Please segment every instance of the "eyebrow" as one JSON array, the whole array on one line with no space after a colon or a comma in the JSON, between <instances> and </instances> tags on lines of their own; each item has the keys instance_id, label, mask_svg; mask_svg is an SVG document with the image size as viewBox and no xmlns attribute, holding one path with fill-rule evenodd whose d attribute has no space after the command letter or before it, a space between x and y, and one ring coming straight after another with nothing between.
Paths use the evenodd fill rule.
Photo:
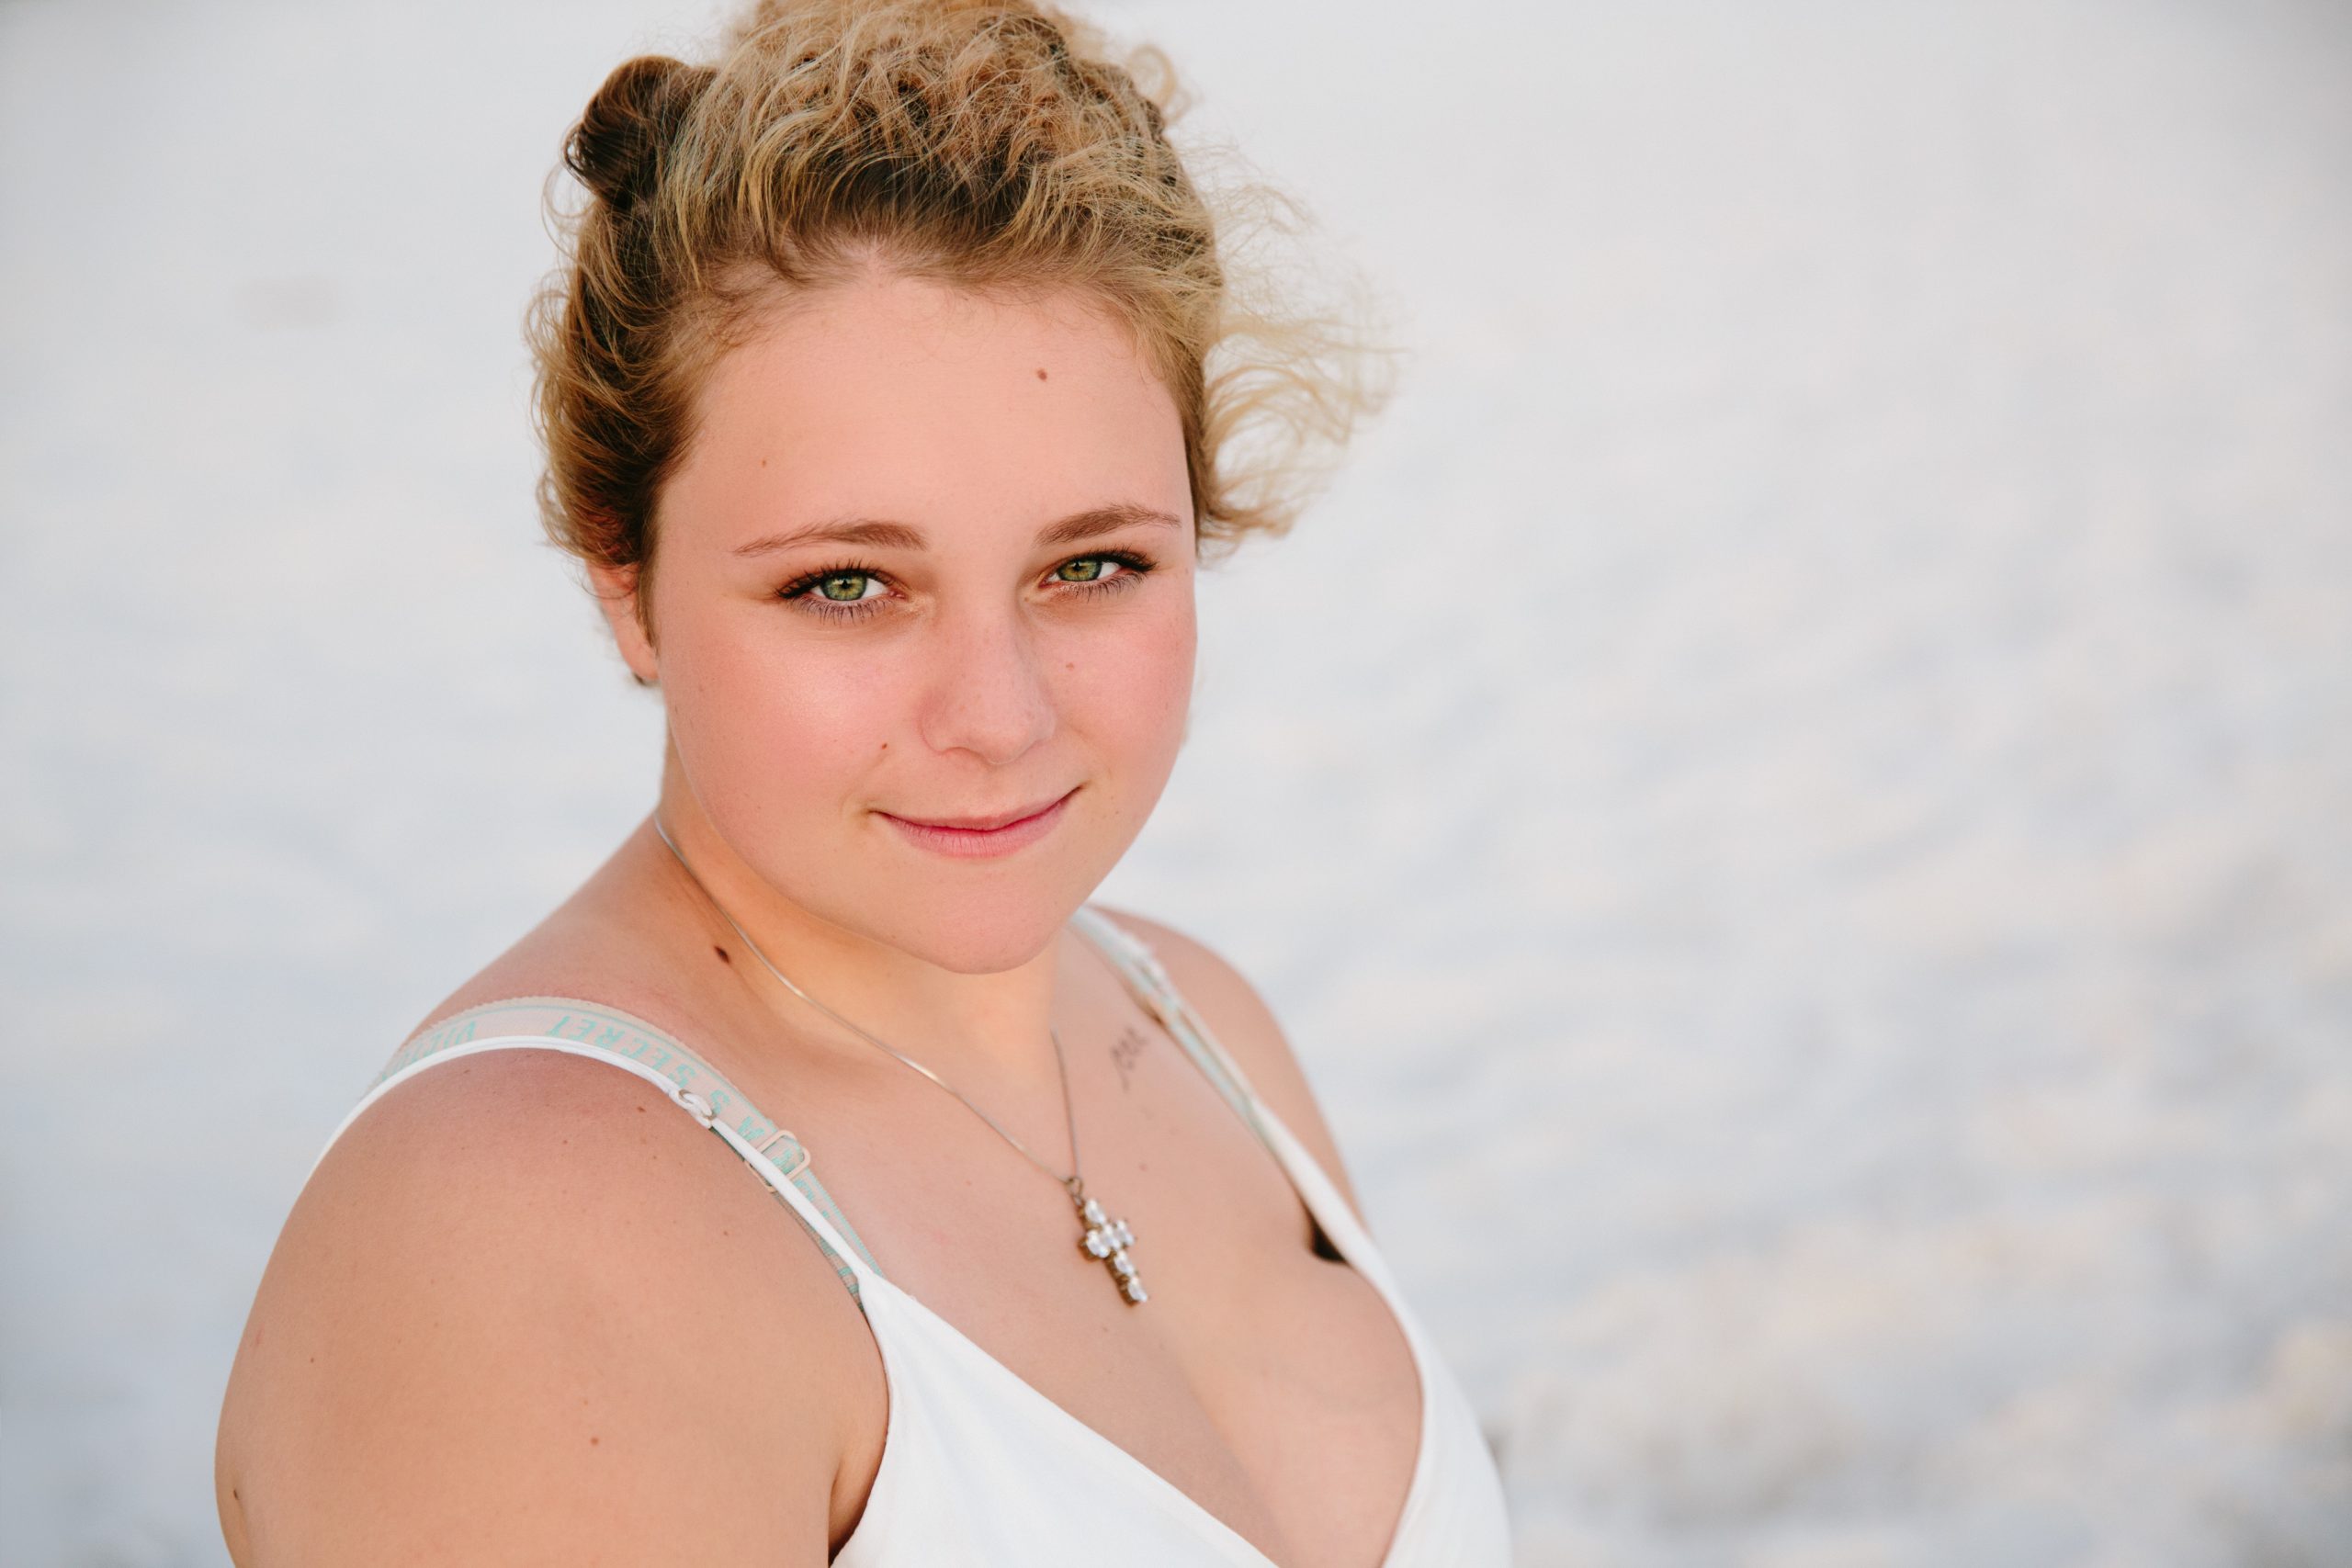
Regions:
<instances>
[{"instance_id":1,"label":"eyebrow","mask_svg":"<svg viewBox=\"0 0 2352 1568\"><path fill-rule=\"evenodd\" d=\"M734 555L756 558L810 543L828 542L921 551L929 547L925 534L911 525L888 520L850 517L815 524L763 537L734 548ZM1076 544L1134 525L1182 527L1179 519L1154 508L1119 502L1075 513L1041 529L1035 541L1044 547Z\"/></svg>"}]
</instances>

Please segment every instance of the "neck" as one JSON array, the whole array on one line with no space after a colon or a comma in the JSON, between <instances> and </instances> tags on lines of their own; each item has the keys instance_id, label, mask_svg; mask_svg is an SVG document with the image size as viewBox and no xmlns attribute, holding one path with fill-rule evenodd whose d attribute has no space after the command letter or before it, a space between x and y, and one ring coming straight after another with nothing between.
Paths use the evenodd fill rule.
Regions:
<instances>
[{"instance_id":1,"label":"neck","mask_svg":"<svg viewBox=\"0 0 2352 1568\"><path fill-rule=\"evenodd\" d=\"M784 895L727 843L688 787L673 749L666 759L660 804L639 831L653 874L672 888L681 918L694 922L702 948L723 948L729 975L796 1034L851 1053L880 1054L855 1032L861 1030L954 1081L958 1067L1020 1076L1054 1072L1050 1037L1060 954L1057 940L1012 968L991 973L964 974L821 916Z\"/></svg>"}]
</instances>

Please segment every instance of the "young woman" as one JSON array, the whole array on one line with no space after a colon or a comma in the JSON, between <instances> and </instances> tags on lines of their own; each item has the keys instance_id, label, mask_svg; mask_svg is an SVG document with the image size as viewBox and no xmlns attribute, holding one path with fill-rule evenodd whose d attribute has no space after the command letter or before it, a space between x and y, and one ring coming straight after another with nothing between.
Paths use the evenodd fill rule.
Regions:
<instances>
[{"instance_id":1,"label":"young woman","mask_svg":"<svg viewBox=\"0 0 2352 1568\"><path fill-rule=\"evenodd\" d=\"M583 562L628 670L665 703L669 738L652 813L567 903L439 1006L395 1055L315 1165L262 1281L225 1399L216 1466L224 1533L241 1568L367 1563L1239 1563L1304 1568L1504 1563L1501 1489L1471 1412L1364 1230L1330 1137L1275 1021L1232 968L1175 931L1086 903L1153 809L1183 738L1194 660L1193 571L1202 549L1286 524L1281 477L1239 462L1228 436L1254 417L1346 423L1350 383L1232 299L1209 212L1163 135L1163 102L1075 22L1022 0L786 1L740 23L713 65L632 60L594 96L566 150L590 197L536 329L552 536Z\"/></svg>"}]
</instances>

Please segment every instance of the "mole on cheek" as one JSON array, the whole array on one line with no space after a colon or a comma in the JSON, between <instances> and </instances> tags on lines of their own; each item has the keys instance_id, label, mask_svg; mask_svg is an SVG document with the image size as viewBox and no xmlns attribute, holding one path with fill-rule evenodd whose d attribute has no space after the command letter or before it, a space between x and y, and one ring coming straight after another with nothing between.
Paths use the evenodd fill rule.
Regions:
<instances>
[{"instance_id":1,"label":"mole on cheek","mask_svg":"<svg viewBox=\"0 0 2352 1568\"><path fill-rule=\"evenodd\" d=\"M1047 372L1044 367L1038 367L1035 372L1037 378L1042 381L1048 379Z\"/></svg>"}]
</instances>

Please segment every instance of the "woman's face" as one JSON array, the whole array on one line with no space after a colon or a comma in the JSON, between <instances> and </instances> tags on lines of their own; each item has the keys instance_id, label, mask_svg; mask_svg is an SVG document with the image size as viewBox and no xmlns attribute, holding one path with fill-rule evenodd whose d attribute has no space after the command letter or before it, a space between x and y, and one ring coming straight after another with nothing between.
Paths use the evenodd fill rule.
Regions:
<instances>
[{"instance_id":1,"label":"woman's face","mask_svg":"<svg viewBox=\"0 0 2352 1568\"><path fill-rule=\"evenodd\" d=\"M795 301L759 339L723 356L702 389L697 434L662 493L650 595L655 646L605 587L624 655L639 676L660 681L681 769L696 805L726 845L789 908L962 973L993 973L1033 958L1125 852L1159 797L1184 734L1195 656L1193 525L1181 426L1174 402L1121 327L1072 293L1015 304L908 279L873 277ZM925 825L1029 817L998 832Z\"/></svg>"}]
</instances>

